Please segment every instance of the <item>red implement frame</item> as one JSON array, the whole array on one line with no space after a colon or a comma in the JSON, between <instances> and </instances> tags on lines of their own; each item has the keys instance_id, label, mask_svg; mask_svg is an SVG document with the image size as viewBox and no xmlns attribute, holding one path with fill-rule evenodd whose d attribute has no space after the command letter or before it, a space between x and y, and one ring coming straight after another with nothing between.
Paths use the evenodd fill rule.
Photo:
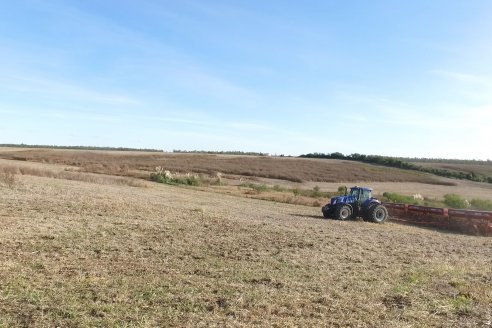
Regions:
<instances>
[{"instance_id":1,"label":"red implement frame","mask_svg":"<svg viewBox=\"0 0 492 328\"><path fill-rule=\"evenodd\" d=\"M392 221L418 225L434 227L451 230L477 235L492 236L492 212L465 210L429 207L412 205L395 203L383 203L388 210Z\"/></svg>"}]
</instances>

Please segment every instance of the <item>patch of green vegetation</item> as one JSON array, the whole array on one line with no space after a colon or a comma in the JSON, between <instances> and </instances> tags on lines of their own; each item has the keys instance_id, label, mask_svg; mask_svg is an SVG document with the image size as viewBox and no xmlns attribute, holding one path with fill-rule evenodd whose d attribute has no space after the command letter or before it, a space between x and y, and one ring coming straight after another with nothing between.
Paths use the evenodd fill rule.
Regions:
<instances>
[{"instance_id":1,"label":"patch of green vegetation","mask_svg":"<svg viewBox=\"0 0 492 328\"><path fill-rule=\"evenodd\" d=\"M490 211L492 211L492 201L488 200L480 199L475 198L470 201L471 207L477 210Z\"/></svg>"},{"instance_id":2,"label":"patch of green vegetation","mask_svg":"<svg viewBox=\"0 0 492 328\"><path fill-rule=\"evenodd\" d=\"M242 183L241 185L240 183L240 187L245 187L250 188L254 190L259 193L268 191L269 189L269 187L268 186L264 184L246 183Z\"/></svg>"},{"instance_id":3,"label":"patch of green vegetation","mask_svg":"<svg viewBox=\"0 0 492 328\"><path fill-rule=\"evenodd\" d=\"M280 192L284 192L286 189L278 185L274 185L273 188L274 191Z\"/></svg>"},{"instance_id":4,"label":"patch of green vegetation","mask_svg":"<svg viewBox=\"0 0 492 328\"><path fill-rule=\"evenodd\" d=\"M384 192L383 195L383 201L386 201L398 203L404 203L408 204L419 205L419 201L418 201L411 196L402 195L397 193L388 192Z\"/></svg>"},{"instance_id":5,"label":"patch of green vegetation","mask_svg":"<svg viewBox=\"0 0 492 328\"><path fill-rule=\"evenodd\" d=\"M274 185L272 188L264 184L247 183L243 183L238 187L243 187L250 188L254 190L259 193L263 192L272 191L281 192L292 193L296 196L301 196L313 198L327 198L331 197L334 193L325 192L321 191L319 186L315 186L312 190L295 188L291 189L282 187L278 185Z\"/></svg>"},{"instance_id":6,"label":"patch of green vegetation","mask_svg":"<svg viewBox=\"0 0 492 328\"><path fill-rule=\"evenodd\" d=\"M179 185L198 186L202 184L201 180L198 176L189 174L190 175L180 176L169 176L165 174L157 173L152 173L150 176L150 180L155 182L174 185Z\"/></svg>"},{"instance_id":7,"label":"patch of green vegetation","mask_svg":"<svg viewBox=\"0 0 492 328\"><path fill-rule=\"evenodd\" d=\"M461 314L468 313L471 311L473 303L473 299L469 295L465 294L459 294L459 295L455 297L452 301L453 310L457 313Z\"/></svg>"},{"instance_id":8,"label":"patch of green vegetation","mask_svg":"<svg viewBox=\"0 0 492 328\"><path fill-rule=\"evenodd\" d=\"M298 189L298 195L305 196L303 197L318 198L328 198L333 194L326 192L322 192L318 186L316 186L311 190Z\"/></svg>"},{"instance_id":9,"label":"patch of green vegetation","mask_svg":"<svg viewBox=\"0 0 492 328\"><path fill-rule=\"evenodd\" d=\"M444 201L445 205L451 208L460 209L470 208L470 203L465 199L455 194L446 194L444 197Z\"/></svg>"},{"instance_id":10,"label":"patch of green vegetation","mask_svg":"<svg viewBox=\"0 0 492 328\"><path fill-rule=\"evenodd\" d=\"M322 192L321 193L320 188L319 186L315 186L313 189L312 194L313 197L322 197L324 196Z\"/></svg>"},{"instance_id":11,"label":"patch of green vegetation","mask_svg":"<svg viewBox=\"0 0 492 328\"><path fill-rule=\"evenodd\" d=\"M398 283L393 289L394 292L400 294L406 294L410 292L415 288L421 285L425 284L428 279L424 273L425 272L419 271L413 271L411 272L410 272L404 276L402 278Z\"/></svg>"},{"instance_id":12,"label":"patch of green vegetation","mask_svg":"<svg viewBox=\"0 0 492 328\"><path fill-rule=\"evenodd\" d=\"M347 186L343 185L344 186L339 186L337 192L338 195L342 196L347 195L348 191L348 190Z\"/></svg>"},{"instance_id":13,"label":"patch of green vegetation","mask_svg":"<svg viewBox=\"0 0 492 328\"><path fill-rule=\"evenodd\" d=\"M484 199L473 198L470 202L462 197L458 195L454 194L448 194L443 197L445 198L441 200L435 199L425 198L422 200L414 199L414 197L391 192L384 192L383 195L382 200L388 202L402 203L414 205L419 205L435 207L446 207L456 209L470 209L484 211L492 211L492 201Z\"/></svg>"}]
</instances>

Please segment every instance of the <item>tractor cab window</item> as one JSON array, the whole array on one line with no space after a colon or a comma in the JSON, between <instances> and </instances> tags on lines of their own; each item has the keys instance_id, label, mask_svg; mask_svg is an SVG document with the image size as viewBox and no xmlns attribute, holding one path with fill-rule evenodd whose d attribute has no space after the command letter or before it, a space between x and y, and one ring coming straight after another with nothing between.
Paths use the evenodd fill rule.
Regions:
<instances>
[{"instance_id":1,"label":"tractor cab window","mask_svg":"<svg viewBox=\"0 0 492 328\"><path fill-rule=\"evenodd\" d=\"M359 190L357 189L351 189L350 194L350 196L355 196L356 199L360 198L359 197Z\"/></svg>"},{"instance_id":2,"label":"tractor cab window","mask_svg":"<svg viewBox=\"0 0 492 328\"><path fill-rule=\"evenodd\" d=\"M371 191L366 189L367 190L361 190L361 194L360 201L363 202L370 198L371 198Z\"/></svg>"}]
</instances>

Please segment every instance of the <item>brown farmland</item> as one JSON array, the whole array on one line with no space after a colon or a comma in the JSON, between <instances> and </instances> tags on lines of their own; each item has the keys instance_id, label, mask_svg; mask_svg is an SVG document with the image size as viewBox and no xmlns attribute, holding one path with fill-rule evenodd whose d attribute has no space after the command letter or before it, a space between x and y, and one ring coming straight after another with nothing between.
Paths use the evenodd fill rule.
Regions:
<instances>
[{"instance_id":1,"label":"brown farmland","mask_svg":"<svg viewBox=\"0 0 492 328\"><path fill-rule=\"evenodd\" d=\"M0 148L0 172L5 167L22 165L32 167L39 171L57 171L59 175L76 176L76 172L147 179L157 166L172 172L195 173L214 175L218 172L222 173L230 185L237 185L244 181L250 181L292 188L311 189L317 187L324 191L335 192L340 185L348 185L361 184L373 187L379 196L384 192L395 192L406 195L420 194L431 199L442 199L445 194L457 194L468 199L479 198L492 200L492 184L482 183L444 178L419 172L409 171L350 161L277 157L237 156L197 154L186 154L143 152L66 150L7 148ZM30 172L36 176L48 176L44 173L38 174ZM79 175L73 179L83 179L85 175ZM45 164L40 166L34 163ZM30 174L26 168L26 174Z\"/></svg>"},{"instance_id":2,"label":"brown farmland","mask_svg":"<svg viewBox=\"0 0 492 328\"><path fill-rule=\"evenodd\" d=\"M487 238L451 234L394 224L378 225L359 221L343 222L320 219L317 208L275 203L204 192L193 189L148 183L146 188L20 175L14 188L1 187L0 210L0 327L51 327L124 326L128 327L189 326L289 327L296 326L420 327L424 326L473 327L486 325L491 320L492 296L492 244Z\"/></svg>"},{"instance_id":3,"label":"brown farmland","mask_svg":"<svg viewBox=\"0 0 492 328\"><path fill-rule=\"evenodd\" d=\"M426 189L438 193L465 186L470 193L491 192L484 184L447 180L410 172L386 174L386 168L335 161L242 157L143 153L31 150L0 151L0 172L0 327L206 327L210 326L257 327L488 327L492 319L492 244L489 238L448 233L391 223L380 225L359 221L322 220L319 208L246 198L251 196L269 199L271 191L256 195L233 185L202 187L179 187L145 181L151 171L158 165L174 171L220 171L230 175L230 182L247 175L252 181L335 190L342 180L357 183L354 174L370 178L370 171L378 177L373 180L361 180L381 188ZM302 179L302 183L270 178L277 169L290 180Z\"/></svg>"},{"instance_id":4,"label":"brown farmland","mask_svg":"<svg viewBox=\"0 0 492 328\"><path fill-rule=\"evenodd\" d=\"M0 158L13 160L60 164L79 168L88 172L141 176L146 176L158 166L170 171L202 173L211 174L218 172L235 175L269 178L298 182L308 181L325 182L339 182L343 181L356 182L365 181L376 182L413 182L435 184L443 184L442 180L427 174L348 161L311 159L279 157L237 156L220 155L130 152L36 149L24 149L14 150L6 148L0 148Z\"/></svg>"}]
</instances>

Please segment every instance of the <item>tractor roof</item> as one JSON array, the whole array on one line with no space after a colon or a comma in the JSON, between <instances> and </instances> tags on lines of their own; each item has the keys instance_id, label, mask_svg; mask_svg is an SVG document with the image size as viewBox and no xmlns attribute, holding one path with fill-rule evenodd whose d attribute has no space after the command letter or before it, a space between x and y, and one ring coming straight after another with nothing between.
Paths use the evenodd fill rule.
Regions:
<instances>
[{"instance_id":1,"label":"tractor roof","mask_svg":"<svg viewBox=\"0 0 492 328\"><path fill-rule=\"evenodd\" d=\"M358 189L367 190L372 192L374 190L371 188L357 186L353 186L355 187L351 187L351 191L353 189Z\"/></svg>"}]
</instances>

